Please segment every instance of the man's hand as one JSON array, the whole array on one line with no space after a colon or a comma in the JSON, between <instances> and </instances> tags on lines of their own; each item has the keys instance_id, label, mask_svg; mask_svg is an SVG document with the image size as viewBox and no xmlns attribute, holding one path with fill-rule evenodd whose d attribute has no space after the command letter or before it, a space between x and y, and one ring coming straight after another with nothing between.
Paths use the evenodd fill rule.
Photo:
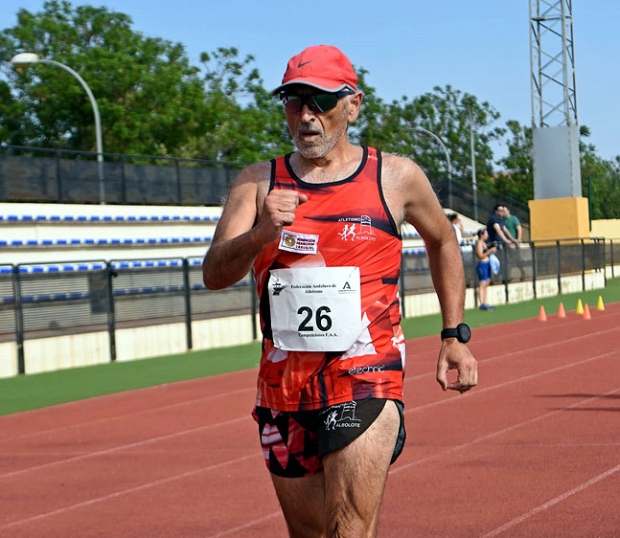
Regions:
<instances>
[{"instance_id":1,"label":"man's hand","mask_svg":"<svg viewBox=\"0 0 620 538\"><path fill-rule=\"evenodd\" d=\"M272 190L265 199L263 210L257 224L257 228L264 235L266 243L276 239L281 233L283 227L292 225L295 219L295 212L298 206L308 200L307 196L292 190Z\"/></svg>"},{"instance_id":2,"label":"man's hand","mask_svg":"<svg viewBox=\"0 0 620 538\"><path fill-rule=\"evenodd\" d=\"M436 378L443 390L456 390L462 393L467 391L478 384L477 362L466 345L459 342L455 339L447 339L443 341L438 360ZM448 382L448 371L456 369L458 373L456 382Z\"/></svg>"}]
</instances>

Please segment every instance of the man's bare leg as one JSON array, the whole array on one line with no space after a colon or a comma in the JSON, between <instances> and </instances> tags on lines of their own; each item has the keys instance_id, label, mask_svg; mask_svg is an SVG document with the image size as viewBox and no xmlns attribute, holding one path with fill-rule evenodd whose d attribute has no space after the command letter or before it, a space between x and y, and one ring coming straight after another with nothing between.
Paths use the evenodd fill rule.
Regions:
<instances>
[{"instance_id":1,"label":"man's bare leg","mask_svg":"<svg viewBox=\"0 0 620 538\"><path fill-rule=\"evenodd\" d=\"M294 479L271 476L292 538L374 538L376 534L380 506L389 468L400 426L400 416L394 401L387 401L383 410L366 432L344 448L329 454L323 458L324 472L311 477Z\"/></svg>"}]
</instances>

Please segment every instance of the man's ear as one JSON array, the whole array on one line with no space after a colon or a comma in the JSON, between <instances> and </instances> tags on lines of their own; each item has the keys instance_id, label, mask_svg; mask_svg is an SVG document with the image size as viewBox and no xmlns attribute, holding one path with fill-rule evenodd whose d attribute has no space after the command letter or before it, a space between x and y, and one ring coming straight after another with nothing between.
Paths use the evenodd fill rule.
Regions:
<instances>
[{"instance_id":1,"label":"man's ear","mask_svg":"<svg viewBox=\"0 0 620 538\"><path fill-rule=\"evenodd\" d=\"M359 115L360 110L363 99L363 92L359 91L349 97L348 118L348 122L351 123L355 121Z\"/></svg>"}]
</instances>

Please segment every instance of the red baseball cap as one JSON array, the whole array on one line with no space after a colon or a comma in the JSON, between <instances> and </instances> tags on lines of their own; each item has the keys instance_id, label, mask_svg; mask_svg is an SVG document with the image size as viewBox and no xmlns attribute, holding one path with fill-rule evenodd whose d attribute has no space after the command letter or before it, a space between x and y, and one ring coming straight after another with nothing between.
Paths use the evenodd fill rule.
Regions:
<instances>
[{"instance_id":1,"label":"red baseball cap","mask_svg":"<svg viewBox=\"0 0 620 538\"><path fill-rule=\"evenodd\" d=\"M327 92L338 92L348 87L356 91L357 76L350 61L344 53L334 46L328 45L310 46L290 59L281 84L271 94L276 95L288 86L296 84L308 85Z\"/></svg>"}]
</instances>

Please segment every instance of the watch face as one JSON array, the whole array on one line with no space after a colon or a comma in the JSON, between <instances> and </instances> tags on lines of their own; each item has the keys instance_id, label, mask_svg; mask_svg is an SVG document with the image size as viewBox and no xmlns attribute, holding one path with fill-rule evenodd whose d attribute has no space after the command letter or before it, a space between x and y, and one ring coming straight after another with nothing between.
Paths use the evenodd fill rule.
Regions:
<instances>
[{"instance_id":1,"label":"watch face","mask_svg":"<svg viewBox=\"0 0 620 538\"><path fill-rule=\"evenodd\" d=\"M457 339L463 343L468 343L471 337L471 332L470 328L467 324L463 323L462 323L457 326Z\"/></svg>"}]
</instances>

